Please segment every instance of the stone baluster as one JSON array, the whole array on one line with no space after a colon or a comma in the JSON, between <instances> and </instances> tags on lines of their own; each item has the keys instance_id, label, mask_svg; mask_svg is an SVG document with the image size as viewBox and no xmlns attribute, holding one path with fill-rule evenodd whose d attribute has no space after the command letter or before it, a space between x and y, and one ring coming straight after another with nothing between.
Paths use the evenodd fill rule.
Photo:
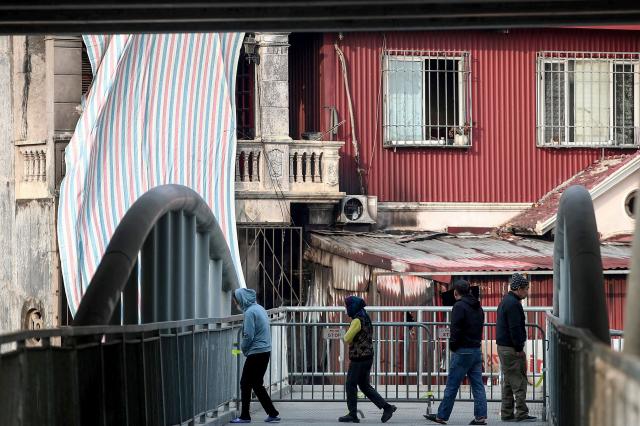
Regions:
<instances>
[{"instance_id":1,"label":"stone baluster","mask_svg":"<svg viewBox=\"0 0 640 426\"><path fill-rule=\"evenodd\" d=\"M320 175L320 169L321 165L320 163L322 154L319 152L315 152L313 156L314 167L313 168L313 182L321 182Z\"/></svg>"},{"instance_id":2,"label":"stone baluster","mask_svg":"<svg viewBox=\"0 0 640 426\"><path fill-rule=\"evenodd\" d=\"M240 161L241 151L237 151L236 154L235 165L236 163L235 172L235 181L237 182L241 181L240 172Z\"/></svg>"},{"instance_id":3,"label":"stone baluster","mask_svg":"<svg viewBox=\"0 0 640 426\"><path fill-rule=\"evenodd\" d=\"M43 182L46 181L46 154L44 150L42 150L41 153L41 179Z\"/></svg>"},{"instance_id":4,"label":"stone baluster","mask_svg":"<svg viewBox=\"0 0 640 426\"><path fill-rule=\"evenodd\" d=\"M35 167L34 180L36 181L40 181L41 179L41 175L42 171L41 164L42 155L40 150L36 150L35 153Z\"/></svg>"},{"instance_id":5,"label":"stone baluster","mask_svg":"<svg viewBox=\"0 0 640 426\"><path fill-rule=\"evenodd\" d=\"M22 152L23 162L23 172L22 181L26 181L28 180L29 170L29 161L27 155L28 157L28 151L22 149L21 154Z\"/></svg>"},{"instance_id":6,"label":"stone baluster","mask_svg":"<svg viewBox=\"0 0 640 426\"><path fill-rule=\"evenodd\" d=\"M252 181L257 182L261 181L260 180L260 176L259 163L260 153L257 149L253 151L252 160Z\"/></svg>"},{"instance_id":7,"label":"stone baluster","mask_svg":"<svg viewBox=\"0 0 640 426\"><path fill-rule=\"evenodd\" d=\"M295 182L302 182L302 153L296 150L295 155Z\"/></svg>"},{"instance_id":8,"label":"stone baluster","mask_svg":"<svg viewBox=\"0 0 640 426\"><path fill-rule=\"evenodd\" d=\"M311 169L312 163L312 156L310 152L305 152L305 161L306 165L305 176L305 182L312 182L312 176L313 178L312 171L312 167Z\"/></svg>"},{"instance_id":9,"label":"stone baluster","mask_svg":"<svg viewBox=\"0 0 640 426\"><path fill-rule=\"evenodd\" d=\"M295 165L294 160L295 152L290 152L289 159L289 180L292 184L295 180Z\"/></svg>"},{"instance_id":10,"label":"stone baluster","mask_svg":"<svg viewBox=\"0 0 640 426\"><path fill-rule=\"evenodd\" d=\"M302 151L298 153L299 165L299 178L298 182L304 182L305 180L305 175L306 169L305 171L306 163L306 152Z\"/></svg>"},{"instance_id":11,"label":"stone baluster","mask_svg":"<svg viewBox=\"0 0 640 426\"><path fill-rule=\"evenodd\" d=\"M243 182L248 180L249 172L248 174L249 160L249 151L243 151L242 156L242 160L241 165L242 163L241 179Z\"/></svg>"},{"instance_id":12,"label":"stone baluster","mask_svg":"<svg viewBox=\"0 0 640 426\"><path fill-rule=\"evenodd\" d=\"M29 182L33 180L34 166L33 152L29 149L26 153L27 170L26 179Z\"/></svg>"}]
</instances>

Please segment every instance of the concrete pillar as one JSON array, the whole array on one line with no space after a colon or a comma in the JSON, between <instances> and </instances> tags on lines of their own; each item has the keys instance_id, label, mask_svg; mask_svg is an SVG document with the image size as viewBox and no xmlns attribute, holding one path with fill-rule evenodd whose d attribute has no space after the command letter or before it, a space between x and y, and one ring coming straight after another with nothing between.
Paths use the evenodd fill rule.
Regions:
<instances>
[{"instance_id":1,"label":"concrete pillar","mask_svg":"<svg viewBox=\"0 0 640 426\"><path fill-rule=\"evenodd\" d=\"M256 68L256 138L267 142L290 141L289 130L289 94L288 71L288 33L256 33L256 40L258 44L258 53L260 57L260 62Z\"/></svg>"}]
</instances>

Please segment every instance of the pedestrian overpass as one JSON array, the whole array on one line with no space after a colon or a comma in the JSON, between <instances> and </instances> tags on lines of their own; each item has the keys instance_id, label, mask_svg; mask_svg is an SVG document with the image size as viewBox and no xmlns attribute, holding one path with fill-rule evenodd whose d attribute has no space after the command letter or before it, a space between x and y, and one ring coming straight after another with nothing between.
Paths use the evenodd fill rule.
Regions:
<instances>
[{"instance_id":1,"label":"pedestrian overpass","mask_svg":"<svg viewBox=\"0 0 640 426\"><path fill-rule=\"evenodd\" d=\"M230 293L238 284L225 241L210 210L196 193L185 187L171 185L153 189L134 204L118 227L70 327L0 335L0 423L21 425L52 424L76 425L145 424L224 424L235 412L239 397L238 380L243 360L237 348L243 316L218 316L230 303ZM590 195L582 186L566 189L560 206L555 243L554 307L527 309L530 365L528 397L536 414L553 425L640 424L640 358L638 354L637 312L628 311L623 351L611 349L621 347L620 334L609 331L603 288L598 238ZM265 382L275 402L300 405L322 418L320 404L344 402L345 350L339 335L348 322L342 307L283 307L271 310L273 345L272 358ZM442 398L448 362L446 327L449 308L425 307L371 307L376 333L376 356L371 381L386 399L428 411ZM494 308L487 308L484 349L487 400L500 402L500 376L491 341L495 325L492 321ZM636 291L639 254L635 252L629 294L631 299ZM458 398L459 403L472 400L469 389L463 386Z\"/></svg>"},{"instance_id":2,"label":"pedestrian overpass","mask_svg":"<svg viewBox=\"0 0 640 426\"><path fill-rule=\"evenodd\" d=\"M193 424L224 423L236 406L238 398L238 376L242 360L235 347L241 327L242 316L221 316L237 283L220 230L211 212L198 196L182 188L159 188L138 201L118 227L71 327L0 335L0 424L29 425ZM620 24L637 22L640 12L631 2L567 1L381 1L359 0L300 2L212 2L132 1L123 6L117 2L45 2L25 0L2 5L0 33L44 33L136 31L313 30L372 30L522 27L548 25ZM611 349L612 334L607 326L597 232L590 196L578 187L566 190L559 213L556 237L554 306L549 311L529 312L529 326L536 342L529 351L542 355L542 368L538 372L536 356L531 375L530 402L541 406L548 422L555 425L640 425L640 314L628 305L623 352ZM307 307L302 309L280 308L272 311L274 346L268 378L269 389L277 402L302 405L310 417L335 418L330 410L312 409L343 400L344 355L337 338L345 317L336 309ZM446 369L446 338L437 331L447 320L447 311L422 309L416 321L407 322L401 306L376 311L377 353L373 382L383 395L422 411L438 401ZM628 299L640 299L640 253L635 250ZM499 400L499 373L486 366L488 400ZM464 389L458 399L469 399Z\"/></svg>"}]
</instances>

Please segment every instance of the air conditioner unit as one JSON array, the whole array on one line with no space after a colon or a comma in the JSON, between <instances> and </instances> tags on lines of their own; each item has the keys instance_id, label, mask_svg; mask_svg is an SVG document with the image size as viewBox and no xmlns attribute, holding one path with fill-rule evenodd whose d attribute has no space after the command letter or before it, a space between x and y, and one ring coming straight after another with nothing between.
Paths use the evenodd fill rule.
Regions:
<instances>
[{"instance_id":1,"label":"air conditioner unit","mask_svg":"<svg viewBox=\"0 0 640 426\"><path fill-rule=\"evenodd\" d=\"M376 223L377 215L377 196L351 195L347 195L341 200L339 208L338 223L347 224L372 224Z\"/></svg>"}]
</instances>

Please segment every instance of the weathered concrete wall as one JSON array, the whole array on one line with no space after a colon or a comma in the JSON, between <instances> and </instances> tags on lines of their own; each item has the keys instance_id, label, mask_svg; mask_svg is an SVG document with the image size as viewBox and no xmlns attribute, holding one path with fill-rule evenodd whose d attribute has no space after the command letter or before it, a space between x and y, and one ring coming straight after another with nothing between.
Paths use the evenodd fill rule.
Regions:
<instances>
[{"instance_id":1,"label":"weathered concrete wall","mask_svg":"<svg viewBox=\"0 0 640 426\"><path fill-rule=\"evenodd\" d=\"M76 37L59 38L48 36L14 36L0 38L0 226L2 230L0 237L2 256L0 263L0 333L25 328L31 319L40 326L49 327L58 325L58 318L60 286L56 237L55 144L63 133L66 138L77 119L75 107L79 101L80 43ZM53 60L60 53L57 63ZM29 315L32 310L36 315Z\"/></svg>"},{"instance_id":2,"label":"weathered concrete wall","mask_svg":"<svg viewBox=\"0 0 640 426\"><path fill-rule=\"evenodd\" d=\"M12 41L10 37L0 37L0 254L0 296L3 300L0 304L0 332L17 328L19 323L15 315L17 303L13 284L14 280L13 257L14 213L15 198L14 193L14 153L12 141L13 130L12 125L12 74L11 70L12 56Z\"/></svg>"},{"instance_id":3,"label":"weathered concrete wall","mask_svg":"<svg viewBox=\"0 0 640 426\"><path fill-rule=\"evenodd\" d=\"M31 309L37 309L40 313L45 326L57 326L58 307L56 267L56 256L52 246L55 239L54 212L54 202L51 198L35 200L18 200L15 210L15 217L14 232L15 238L14 251L15 287L16 303L13 314L19 313L21 317L17 325L22 325L26 313Z\"/></svg>"}]
</instances>

